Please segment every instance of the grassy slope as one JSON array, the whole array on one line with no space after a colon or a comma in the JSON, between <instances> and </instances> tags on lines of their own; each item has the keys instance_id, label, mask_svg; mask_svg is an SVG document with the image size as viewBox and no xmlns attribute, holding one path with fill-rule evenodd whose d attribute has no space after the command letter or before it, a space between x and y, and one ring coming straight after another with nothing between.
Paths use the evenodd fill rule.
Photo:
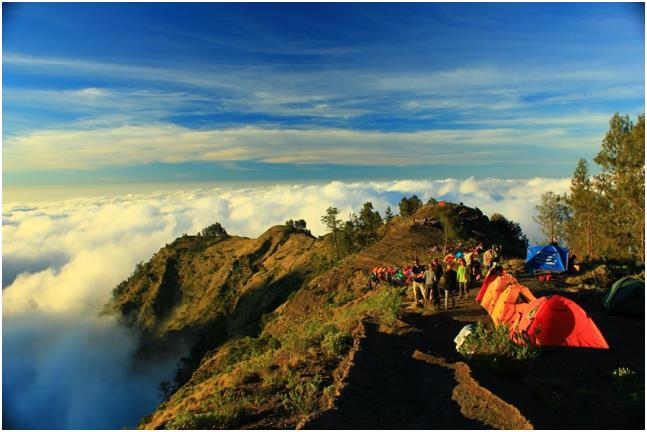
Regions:
<instances>
[{"instance_id":1,"label":"grassy slope","mask_svg":"<svg viewBox=\"0 0 647 432\"><path fill-rule=\"evenodd\" d=\"M225 340L233 335L258 333L258 320L262 314L273 310L287 299L289 295L326 268L331 253L325 242L303 233L291 232L284 227L275 226L256 239L233 237L223 240L207 240L194 237L182 237L163 248L146 264L119 288L119 293L107 307L110 312L119 313L128 324L143 331L142 348L144 352L164 351L182 339L192 339L208 333L213 341L219 338Z\"/></svg>"}]
</instances>

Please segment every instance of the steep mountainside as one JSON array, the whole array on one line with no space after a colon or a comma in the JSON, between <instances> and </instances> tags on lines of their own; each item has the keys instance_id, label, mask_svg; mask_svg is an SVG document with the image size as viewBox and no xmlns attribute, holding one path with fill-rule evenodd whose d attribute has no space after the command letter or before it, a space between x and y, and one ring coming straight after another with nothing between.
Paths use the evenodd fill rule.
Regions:
<instances>
[{"instance_id":1,"label":"steep mountainside","mask_svg":"<svg viewBox=\"0 0 647 432\"><path fill-rule=\"evenodd\" d=\"M304 232L297 232L284 226L274 226L256 239L233 237L211 239L194 236L186 236L179 238L156 253L149 262L140 266L131 277L116 288L114 299L108 306L108 311L119 313L127 324L142 331L142 352L152 353L162 350L179 341L208 337L212 344L235 335L257 333L260 316L275 309L293 293L324 269L330 259L329 246Z\"/></svg>"}]
</instances>

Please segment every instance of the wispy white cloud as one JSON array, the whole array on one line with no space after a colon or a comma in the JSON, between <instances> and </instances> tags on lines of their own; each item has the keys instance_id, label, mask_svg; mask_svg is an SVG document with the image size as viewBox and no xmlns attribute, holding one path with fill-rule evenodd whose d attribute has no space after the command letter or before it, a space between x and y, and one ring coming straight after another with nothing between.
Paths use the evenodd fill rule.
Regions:
<instances>
[{"instance_id":1,"label":"wispy white cloud","mask_svg":"<svg viewBox=\"0 0 647 432\"><path fill-rule=\"evenodd\" d=\"M160 123L155 125L79 130L49 130L6 139L4 151L4 169L8 171L50 169L89 169L105 166L135 165L154 162L175 163L193 161L258 161L274 163L323 163L349 165L382 165L386 164L409 165L455 163L467 164L486 163L498 147L514 151L516 146L556 146L570 138L568 130L557 127L533 130L504 128L492 129L454 129L413 132L379 132L336 129L285 129L249 127L209 130L196 130L171 124ZM587 140L591 147L596 146L599 138L596 133ZM518 149L519 157L528 150ZM579 141L578 146L586 145L587 141Z\"/></svg>"},{"instance_id":2,"label":"wispy white cloud","mask_svg":"<svg viewBox=\"0 0 647 432\"><path fill-rule=\"evenodd\" d=\"M172 113L180 102L197 102L208 98L210 112L221 111L244 113L262 113L276 116L348 119L369 115L409 116L431 110L450 110L458 116L465 112L471 113L470 118L488 118L487 110L504 110L513 114L521 108L532 111L538 104L559 103L563 105L579 101L607 101L622 98L641 98L633 91L644 88L643 79L621 68L598 68L594 70L575 66L561 70L487 65L478 67L460 67L444 70L395 72L342 68L330 68L313 71L295 69L287 71L277 67L259 66L206 65L202 64L168 67L112 63L73 59L36 57L7 52L2 61L7 67L50 75L80 76L116 80L118 85L131 87L131 91L115 90L103 95L94 95L99 108L111 103L116 108L126 99L126 107L139 97L138 106L149 103L151 112L162 110ZM83 93L84 89L62 90L57 98L62 101L67 96L79 102L77 108L87 107L92 95ZM554 94L544 100L529 102L523 97L548 90ZM155 86L164 86L167 96L161 94ZM24 91L15 97L30 98ZM11 102L14 89L7 90ZM50 91L45 99L54 99Z\"/></svg>"}]
</instances>

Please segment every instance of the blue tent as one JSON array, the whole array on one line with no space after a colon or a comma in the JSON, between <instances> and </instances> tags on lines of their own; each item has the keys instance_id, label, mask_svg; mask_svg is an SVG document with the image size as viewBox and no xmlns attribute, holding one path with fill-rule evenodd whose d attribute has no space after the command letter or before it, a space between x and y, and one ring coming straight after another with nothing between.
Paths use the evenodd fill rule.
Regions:
<instances>
[{"instance_id":1,"label":"blue tent","mask_svg":"<svg viewBox=\"0 0 647 432\"><path fill-rule=\"evenodd\" d=\"M532 246L527 248L527 256L525 262L526 270L532 273L537 270L541 270L553 272L565 272L568 268L568 261L569 253L568 249L557 246L549 245L541 245L539 246Z\"/></svg>"}]
</instances>

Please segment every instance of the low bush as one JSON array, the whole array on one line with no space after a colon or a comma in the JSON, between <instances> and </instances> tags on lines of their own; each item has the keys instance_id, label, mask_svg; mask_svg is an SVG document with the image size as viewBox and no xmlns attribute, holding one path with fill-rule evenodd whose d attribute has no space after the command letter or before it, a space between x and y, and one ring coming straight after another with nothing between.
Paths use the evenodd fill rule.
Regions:
<instances>
[{"instance_id":1,"label":"low bush","mask_svg":"<svg viewBox=\"0 0 647 432\"><path fill-rule=\"evenodd\" d=\"M399 289L395 288L389 288L374 295L359 303L348 308L344 313L346 318L367 316L371 316L375 318L382 324L388 326L392 326L397 319L402 301L403 292Z\"/></svg>"},{"instance_id":2,"label":"low bush","mask_svg":"<svg viewBox=\"0 0 647 432\"><path fill-rule=\"evenodd\" d=\"M617 392L622 398L631 402L637 402L644 401L644 378L630 368L624 367L619 367L612 372L612 383Z\"/></svg>"},{"instance_id":3,"label":"low bush","mask_svg":"<svg viewBox=\"0 0 647 432\"><path fill-rule=\"evenodd\" d=\"M164 426L168 430L195 430L218 429L228 429L235 428L237 425L238 418L233 416L227 416L212 412L193 413L187 412L188 413L183 413L175 417Z\"/></svg>"},{"instance_id":4,"label":"low bush","mask_svg":"<svg viewBox=\"0 0 647 432\"><path fill-rule=\"evenodd\" d=\"M510 338L508 328L504 325L499 326L485 325L479 322L472 333L468 335L464 342L459 349L460 353L469 357L476 365L485 367L501 375L511 378L517 378L525 374L530 364L540 353L540 348L529 343L529 338L524 335L515 335L522 343L517 343Z\"/></svg>"},{"instance_id":5,"label":"low bush","mask_svg":"<svg viewBox=\"0 0 647 432\"><path fill-rule=\"evenodd\" d=\"M318 394L322 379L319 375L305 379L298 373L289 375L285 389L282 395L282 405L287 412L291 414L306 415L316 412L319 408L319 401Z\"/></svg>"},{"instance_id":6,"label":"low bush","mask_svg":"<svg viewBox=\"0 0 647 432\"><path fill-rule=\"evenodd\" d=\"M354 338L350 333L336 331L338 332L331 332L326 334L323 339L320 347L331 356L340 357L346 354L352 347Z\"/></svg>"}]
</instances>

